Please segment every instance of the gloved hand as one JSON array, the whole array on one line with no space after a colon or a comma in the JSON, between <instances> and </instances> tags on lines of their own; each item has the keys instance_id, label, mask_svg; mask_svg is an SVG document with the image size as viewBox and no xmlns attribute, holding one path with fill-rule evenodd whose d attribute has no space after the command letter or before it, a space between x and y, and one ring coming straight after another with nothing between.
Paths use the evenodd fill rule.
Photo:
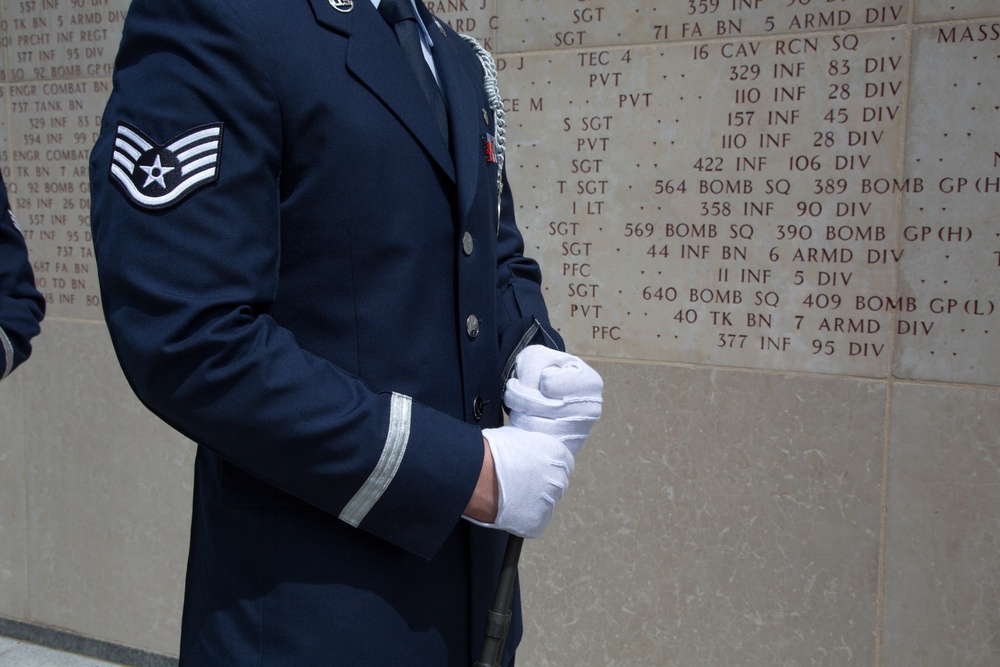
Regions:
<instances>
[{"instance_id":1,"label":"gloved hand","mask_svg":"<svg viewBox=\"0 0 1000 667\"><path fill-rule=\"evenodd\" d=\"M581 448L593 425L601 415L603 381L597 372L578 357L538 345L531 345L521 351L515 360L516 376L508 380L504 401L510 412L510 423L518 428L547 434L557 438L575 455Z\"/></svg>"},{"instance_id":2,"label":"gloved hand","mask_svg":"<svg viewBox=\"0 0 1000 667\"><path fill-rule=\"evenodd\" d=\"M574 467L573 455L558 440L548 435L526 431L510 426L483 430L483 435L490 447L499 488L499 499L497 516L493 524L479 524L504 530L520 537L535 538L541 536L551 519L555 505L563 495Z\"/></svg>"}]
</instances>

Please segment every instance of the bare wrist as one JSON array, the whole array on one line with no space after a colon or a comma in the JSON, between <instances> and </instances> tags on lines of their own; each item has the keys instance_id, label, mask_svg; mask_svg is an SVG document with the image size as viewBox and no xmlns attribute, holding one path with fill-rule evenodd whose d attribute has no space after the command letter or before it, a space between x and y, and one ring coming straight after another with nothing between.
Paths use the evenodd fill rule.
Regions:
<instances>
[{"instance_id":1,"label":"bare wrist","mask_svg":"<svg viewBox=\"0 0 1000 667\"><path fill-rule=\"evenodd\" d=\"M484 437L483 442L484 450L483 463L477 483L464 513L467 517L483 523L493 523L496 519L498 507L499 491L495 473L493 457L487 441Z\"/></svg>"}]
</instances>

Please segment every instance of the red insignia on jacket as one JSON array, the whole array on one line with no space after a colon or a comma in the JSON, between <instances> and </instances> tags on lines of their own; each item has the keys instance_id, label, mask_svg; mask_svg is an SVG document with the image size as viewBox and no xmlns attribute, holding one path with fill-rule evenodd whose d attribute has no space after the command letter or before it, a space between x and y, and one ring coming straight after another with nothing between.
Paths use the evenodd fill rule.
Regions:
<instances>
[{"instance_id":1,"label":"red insignia on jacket","mask_svg":"<svg viewBox=\"0 0 1000 667\"><path fill-rule=\"evenodd\" d=\"M485 161L492 164L497 162L495 146L493 136L487 133L482 134L485 157Z\"/></svg>"}]
</instances>

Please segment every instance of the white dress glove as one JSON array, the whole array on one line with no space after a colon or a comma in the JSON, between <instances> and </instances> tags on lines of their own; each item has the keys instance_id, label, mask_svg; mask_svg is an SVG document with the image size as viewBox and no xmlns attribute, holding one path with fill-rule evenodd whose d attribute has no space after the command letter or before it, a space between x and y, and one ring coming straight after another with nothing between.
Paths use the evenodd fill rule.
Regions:
<instances>
[{"instance_id":1,"label":"white dress glove","mask_svg":"<svg viewBox=\"0 0 1000 667\"><path fill-rule=\"evenodd\" d=\"M593 425L601 416L603 382L598 373L578 357L537 345L523 349L515 359L516 376L508 380L504 401L510 412L510 423L518 428L547 434L557 438L574 454L581 448Z\"/></svg>"},{"instance_id":2,"label":"white dress glove","mask_svg":"<svg viewBox=\"0 0 1000 667\"><path fill-rule=\"evenodd\" d=\"M533 538L540 537L551 519L554 508L566 489L574 466L573 454L556 439L545 434L529 432L510 426L483 430L483 434L489 445L493 457L495 473L499 488L499 499L497 516L493 524L478 524L504 530L520 537Z\"/></svg>"}]
</instances>

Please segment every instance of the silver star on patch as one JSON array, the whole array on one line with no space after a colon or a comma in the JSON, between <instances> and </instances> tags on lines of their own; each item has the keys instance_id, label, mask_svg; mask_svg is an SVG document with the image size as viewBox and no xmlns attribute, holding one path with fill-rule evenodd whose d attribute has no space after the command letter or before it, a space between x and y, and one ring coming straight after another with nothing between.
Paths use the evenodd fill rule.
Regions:
<instances>
[{"instance_id":1,"label":"silver star on patch","mask_svg":"<svg viewBox=\"0 0 1000 667\"><path fill-rule=\"evenodd\" d=\"M142 187L147 188L151 183L155 182L159 184L162 189L166 190L165 175L174 170L176 167L165 167L161 165L161 156L157 154L153 165L148 166L140 165L138 167L147 173L147 178Z\"/></svg>"}]
</instances>

